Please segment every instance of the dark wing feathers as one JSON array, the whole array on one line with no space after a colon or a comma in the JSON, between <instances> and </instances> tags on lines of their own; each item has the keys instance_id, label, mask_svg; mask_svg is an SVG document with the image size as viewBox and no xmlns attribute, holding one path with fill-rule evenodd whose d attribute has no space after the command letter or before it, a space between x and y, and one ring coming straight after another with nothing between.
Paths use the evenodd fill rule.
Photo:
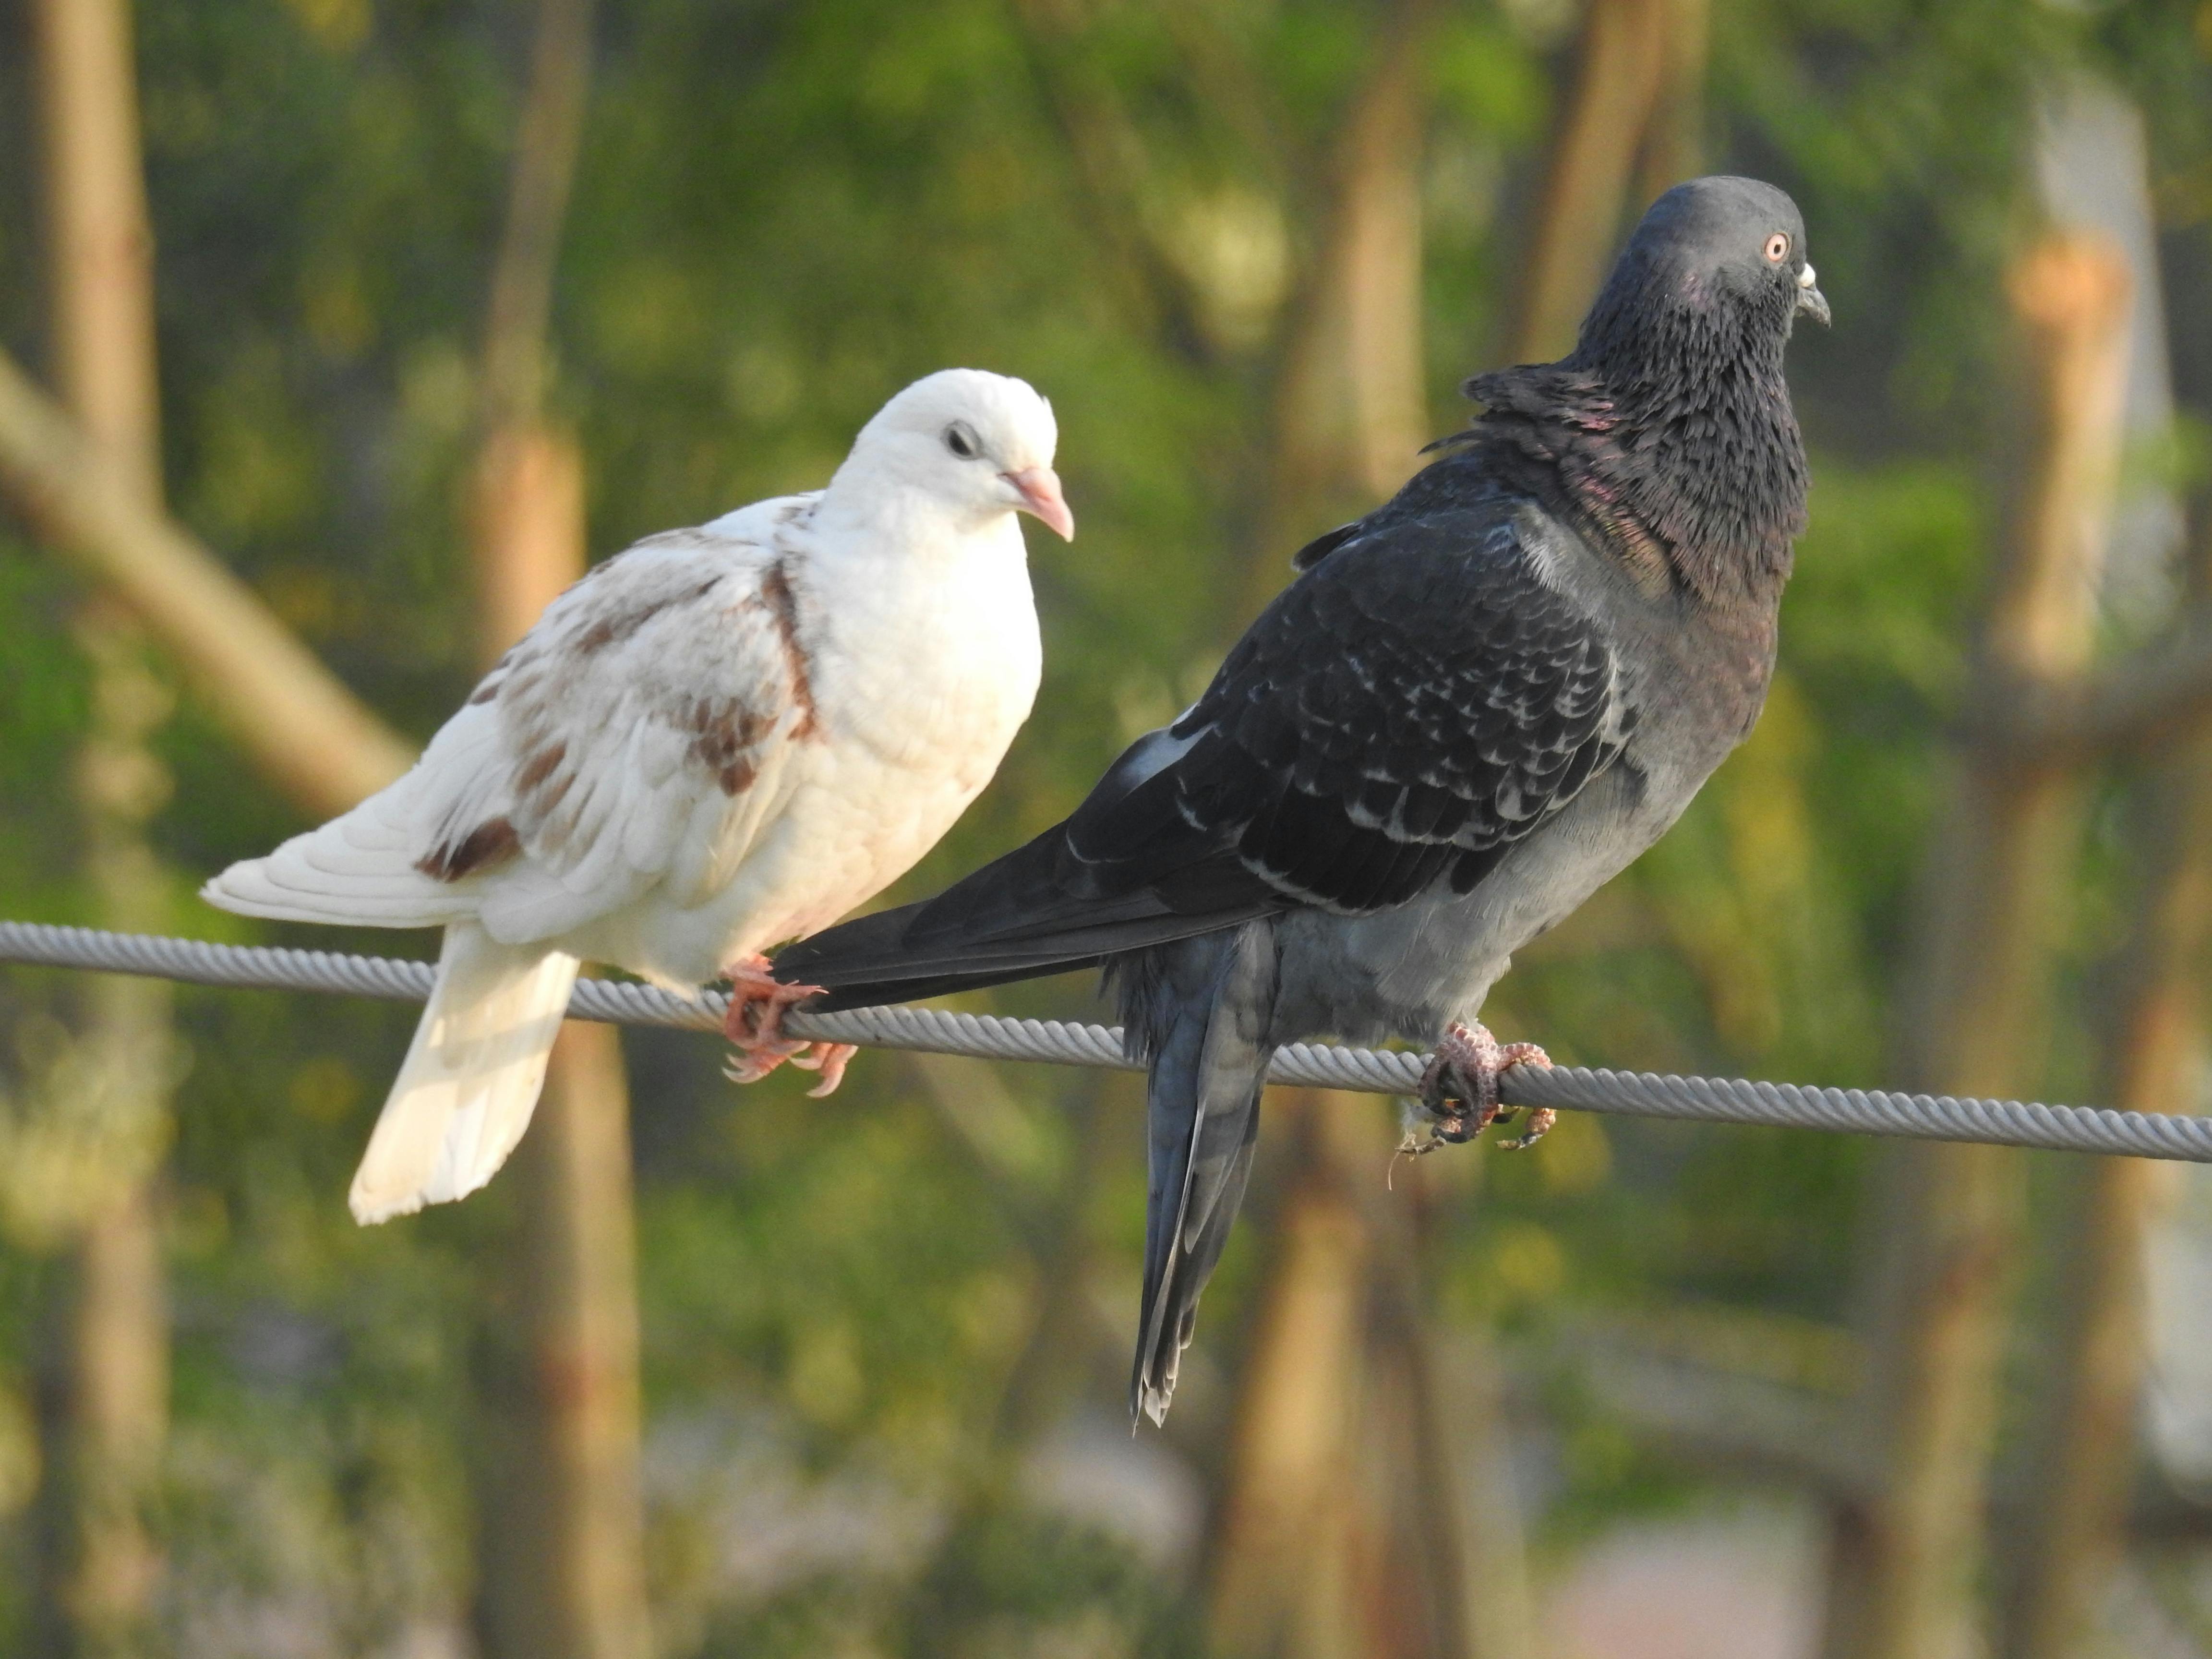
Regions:
<instances>
[{"instance_id":1,"label":"dark wing feathers","mask_svg":"<svg viewBox=\"0 0 2212 1659\"><path fill-rule=\"evenodd\" d=\"M1617 755L1632 725L1607 643L1587 617L1536 576L1511 500L1492 497L1472 506L1410 515L1382 512L1339 537L1234 647L1203 698L1172 726L1132 745L1069 820L924 903L852 922L786 949L777 969L787 980L829 986L842 1004L1054 971L1304 904L1358 915L1402 904L1443 878L1463 892Z\"/></svg>"},{"instance_id":2,"label":"dark wing feathers","mask_svg":"<svg viewBox=\"0 0 2212 1659\"><path fill-rule=\"evenodd\" d=\"M1327 532L1306 544L1292 556L1290 567L1296 572L1303 573L1317 564L1332 552L1358 535L1363 528L1363 521L1355 521Z\"/></svg>"},{"instance_id":3,"label":"dark wing feathers","mask_svg":"<svg viewBox=\"0 0 2212 1659\"><path fill-rule=\"evenodd\" d=\"M1199 824L1234 842L1242 863L1288 897L1354 913L1404 903L1463 857L1508 846L1564 804L1618 750L1629 726L1610 650L1584 615L1536 578L1514 519L1492 507L1401 520L1340 547L1281 597L1232 653L1210 690L1179 727L1208 725L1241 763L1184 785ZM1172 769L1180 776L1206 753L1200 744Z\"/></svg>"}]
</instances>

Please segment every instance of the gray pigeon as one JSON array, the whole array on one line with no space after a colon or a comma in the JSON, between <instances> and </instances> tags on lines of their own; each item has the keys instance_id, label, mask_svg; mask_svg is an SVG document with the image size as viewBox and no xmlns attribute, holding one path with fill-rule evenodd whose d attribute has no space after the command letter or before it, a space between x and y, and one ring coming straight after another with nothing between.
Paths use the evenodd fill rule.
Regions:
<instances>
[{"instance_id":1,"label":"gray pigeon","mask_svg":"<svg viewBox=\"0 0 2212 1659\"><path fill-rule=\"evenodd\" d=\"M1294 580L1245 634L1192 709L1129 747L1069 819L929 901L844 923L784 951L775 972L826 1009L894 1001L1102 963L1118 997L1132 1054L1149 1065L1150 1212L1132 1412L1163 1419L1199 1299L1241 1202L1252 1159L1264 1071L1279 1045L1322 1035L1437 1044L1420 1100L1437 1140L1465 1140L1498 1116L1498 1073L1541 1052L1497 1044L1474 1018L1516 949L1559 922L1667 830L1760 713L1776 653L1778 608L1803 519L1808 469L1784 375L1784 347L1798 314L1828 320L1792 200L1764 182L1717 176L1672 189L1646 213L1563 362L1479 375L1467 388L1485 411L1389 503L1301 550Z\"/></svg>"}]
</instances>

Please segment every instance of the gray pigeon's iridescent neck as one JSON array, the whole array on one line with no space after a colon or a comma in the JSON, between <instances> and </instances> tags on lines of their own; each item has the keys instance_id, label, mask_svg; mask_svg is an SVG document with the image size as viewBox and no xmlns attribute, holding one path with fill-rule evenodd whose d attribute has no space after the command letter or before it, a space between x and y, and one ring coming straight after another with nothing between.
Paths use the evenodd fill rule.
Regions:
<instances>
[{"instance_id":1,"label":"gray pigeon's iridescent neck","mask_svg":"<svg viewBox=\"0 0 2212 1659\"><path fill-rule=\"evenodd\" d=\"M1709 605L1773 605L1791 569L1791 543L1804 527L1808 468L1780 364L1788 316L1771 326L1772 339L1747 338L1743 317L1731 307L1714 314L1671 307L1631 337L1594 350L1586 329L1584 347L1559 364L1516 368L1475 377L1467 390L1487 407L1467 438L1497 441L1554 475L1560 492L1625 557L1640 562L1656 552L1685 586Z\"/></svg>"}]
</instances>

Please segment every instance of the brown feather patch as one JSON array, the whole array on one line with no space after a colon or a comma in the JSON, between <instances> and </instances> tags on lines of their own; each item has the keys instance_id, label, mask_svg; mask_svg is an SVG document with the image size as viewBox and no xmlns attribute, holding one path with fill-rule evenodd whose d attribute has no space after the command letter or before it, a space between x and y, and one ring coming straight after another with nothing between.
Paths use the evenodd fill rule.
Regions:
<instances>
[{"instance_id":1,"label":"brown feather patch","mask_svg":"<svg viewBox=\"0 0 2212 1659\"><path fill-rule=\"evenodd\" d=\"M652 600L611 617L603 618L574 637L572 648L580 655L591 655L632 635L659 614L672 607L690 604L709 593L721 579L719 573L687 591Z\"/></svg>"},{"instance_id":2,"label":"brown feather patch","mask_svg":"<svg viewBox=\"0 0 2212 1659\"><path fill-rule=\"evenodd\" d=\"M517 776L514 786L518 794L532 791L543 782L565 759L566 749L565 743L556 743L536 753Z\"/></svg>"},{"instance_id":3,"label":"brown feather patch","mask_svg":"<svg viewBox=\"0 0 2212 1659\"><path fill-rule=\"evenodd\" d=\"M688 705L682 725L694 735L689 751L690 759L715 774L719 787L726 795L735 796L752 782L757 772L749 755L773 722L733 700L714 702L698 698Z\"/></svg>"},{"instance_id":4,"label":"brown feather patch","mask_svg":"<svg viewBox=\"0 0 2212 1659\"><path fill-rule=\"evenodd\" d=\"M816 730L817 712L811 692L806 658L799 639L795 598L782 561L769 568L763 580L762 591L769 603L786 659L793 703L799 715L790 733L794 739L809 736Z\"/></svg>"},{"instance_id":5,"label":"brown feather patch","mask_svg":"<svg viewBox=\"0 0 2212 1659\"><path fill-rule=\"evenodd\" d=\"M457 842L448 842L418 860L414 868L435 879L452 882L514 857L520 852L520 838L514 826L504 815L488 819Z\"/></svg>"}]
</instances>

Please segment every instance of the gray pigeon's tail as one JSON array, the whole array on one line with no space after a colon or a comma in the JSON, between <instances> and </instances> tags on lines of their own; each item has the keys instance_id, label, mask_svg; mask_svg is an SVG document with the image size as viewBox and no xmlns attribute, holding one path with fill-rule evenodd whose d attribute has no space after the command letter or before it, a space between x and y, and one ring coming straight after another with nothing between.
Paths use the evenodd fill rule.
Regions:
<instances>
[{"instance_id":1,"label":"gray pigeon's tail","mask_svg":"<svg viewBox=\"0 0 2212 1659\"><path fill-rule=\"evenodd\" d=\"M1164 1421L1202 1291L1221 1254L1245 1190L1257 1133L1260 1097L1273 1047L1267 1040L1276 990L1277 967L1272 921L1263 920L1207 936L1158 947L1121 965L1125 1017L1148 1054L1149 1182L1146 1273L1132 1389L1132 1414Z\"/></svg>"}]
</instances>

